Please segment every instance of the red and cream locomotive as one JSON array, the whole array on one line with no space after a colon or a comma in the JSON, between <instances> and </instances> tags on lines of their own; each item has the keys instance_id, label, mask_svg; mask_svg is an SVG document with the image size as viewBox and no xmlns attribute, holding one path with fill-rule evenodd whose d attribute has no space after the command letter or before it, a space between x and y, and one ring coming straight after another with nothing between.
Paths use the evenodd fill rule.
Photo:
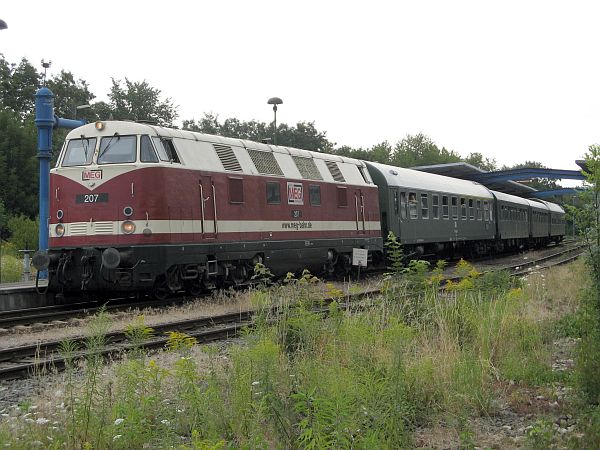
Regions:
<instances>
[{"instance_id":1,"label":"red and cream locomotive","mask_svg":"<svg viewBox=\"0 0 600 450\"><path fill-rule=\"evenodd\" d=\"M193 294L215 285L243 283L251 277L254 265L261 261L277 275L305 267L315 272L350 269L352 248L368 249L370 257L381 259L383 251L377 190L364 162L339 156L130 122L103 121L86 125L70 132L50 177L51 214L49 248L46 259L51 290L58 292L153 292L159 298L184 288Z\"/></svg>"}]
</instances>

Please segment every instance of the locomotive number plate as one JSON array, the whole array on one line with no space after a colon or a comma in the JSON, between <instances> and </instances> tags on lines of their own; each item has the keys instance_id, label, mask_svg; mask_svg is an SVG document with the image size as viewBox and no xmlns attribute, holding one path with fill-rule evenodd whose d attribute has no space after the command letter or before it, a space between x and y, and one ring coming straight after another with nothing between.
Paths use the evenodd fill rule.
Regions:
<instances>
[{"instance_id":1,"label":"locomotive number plate","mask_svg":"<svg viewBox=\"0 0 600 450\"><path fill-rule=\"evenodd\" d=\"M77 194L76 197L76 203L97 203L108 202L108 193L99 193L97 194Z\"/></svg>"}]
</instances>

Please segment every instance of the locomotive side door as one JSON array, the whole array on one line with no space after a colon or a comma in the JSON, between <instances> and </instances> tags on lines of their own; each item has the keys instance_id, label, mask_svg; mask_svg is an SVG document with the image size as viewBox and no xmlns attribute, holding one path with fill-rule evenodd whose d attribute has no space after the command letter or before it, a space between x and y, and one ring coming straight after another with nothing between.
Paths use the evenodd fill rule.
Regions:
<instances>
[{"instance_id":1,"label":"locomotive side door","mask_svg":"<svg viewBox=\"0 0 600 450\"><path fill-rule=\"evenodd\" d=\"M364 195L360 189L354 193L355 199L356 225L356 228L359 233L364 234L365 232L365 212Z\"/></svg>"},{"instance_id":2,"label":"locomotive side door","mask_svg":"<svg viewBox=\"0 0 600 450\"><path fill-rule=\"evenodd\" d=\"M200 231L203 239L214 239L218 232L217 215L216 202L215 200L216 192L212 177L208 176L202 176L199 181L199 192L200 214L201 224Z\"/></svg>"}]
</instances>

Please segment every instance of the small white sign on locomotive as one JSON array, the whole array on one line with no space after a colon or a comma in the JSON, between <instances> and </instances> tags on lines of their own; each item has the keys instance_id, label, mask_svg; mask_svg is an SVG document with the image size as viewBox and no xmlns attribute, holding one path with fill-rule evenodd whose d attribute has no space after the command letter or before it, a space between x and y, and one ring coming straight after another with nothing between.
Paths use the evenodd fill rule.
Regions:
<instances>
[{"instance_id":1,"label":"small white sign on locomotive","mask_svg":"<svg viewBox=\"0 0 600 450\"><path fill-rule=\"evenodd\" d=\"M288 204L299 205L303 205L303 187L302 183L287 182L287 188Z\"/></svg>"},{"instance_id":2,"label":"small white sign on locomotive","mask_svg":"<svg viewBox=\"0 0 600 450\"><path fill-rule=\"evenodd\" d=\"M367 249L355 248L353 248L353 256L352 265L355 266L367 267L368 251Z\"/></svg>"}]
</instances>

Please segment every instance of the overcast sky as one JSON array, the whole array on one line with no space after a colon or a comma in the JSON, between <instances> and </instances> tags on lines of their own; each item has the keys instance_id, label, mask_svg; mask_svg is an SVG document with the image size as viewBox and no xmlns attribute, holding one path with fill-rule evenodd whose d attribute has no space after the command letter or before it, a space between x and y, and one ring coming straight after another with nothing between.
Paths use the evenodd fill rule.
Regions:
<instances>
[{"instance_id":1,"label":"overcast sky","mask_svg":"<svg viewBox=\"0 0 600 450\"><path fill-rule=\"evenodd\" d=\"M11 63L25 57L39 67L40 59L52 60L51 74L66 69L87 81L99 100L106 99L111 77L147 81L179 105L180 119L200 118L205 112L246 120L271 121L273 113L266 100L274 95L284 99L278 111L278 122L312 121L336 144L369 147L387 139L392 145L408 134L425 133L439 145L464 155L477 151L506 165L535 159L553 168L577 169L574 160L582 157L590 144L600 143L600 59L598 55L598 27L600 2L588 1L364 1L243 1L58 1L4 0L0 15L9 28L0 32L0 50Z\"/></svg>"}]
</instances>

